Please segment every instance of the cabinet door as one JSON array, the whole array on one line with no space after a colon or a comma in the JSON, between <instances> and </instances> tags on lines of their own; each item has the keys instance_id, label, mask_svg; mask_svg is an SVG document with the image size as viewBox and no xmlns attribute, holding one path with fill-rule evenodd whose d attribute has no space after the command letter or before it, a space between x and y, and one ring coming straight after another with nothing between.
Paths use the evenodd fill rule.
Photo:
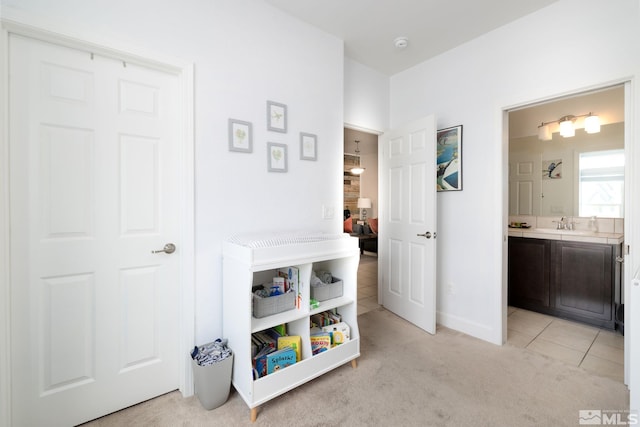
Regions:
<instances>
[{"instance_id":1,"label":"cabinet door","mask_svg":"<svg viewBox=\"0 0 640 427\"><path fill-rule=\"evenodd\" d=\"M517 307L533 309L550 306L550 258L551 242L547 240L510 237L508 251L508 292L509 304Z\"/></svg>"},{"instance_id":2,"label":"cabinet door","mask_svg":"<svg viewBox=\"0 0 640 427\"><path fill-rule=\"evenodd\" d=\"M612 320L612 312L613 296L612 291L614 268L613 248L611 245L571 242L557 242L556 261L554 284L554 299L556 309L591 319L605 321Z\"/></svg>"}]
</instances>

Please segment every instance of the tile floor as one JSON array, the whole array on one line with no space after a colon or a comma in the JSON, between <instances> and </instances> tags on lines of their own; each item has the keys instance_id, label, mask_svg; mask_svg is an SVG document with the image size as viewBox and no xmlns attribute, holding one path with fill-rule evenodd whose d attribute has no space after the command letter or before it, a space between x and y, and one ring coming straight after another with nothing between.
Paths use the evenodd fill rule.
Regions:
<instances>
[{"instance_id":1,"label":"tile floor","mask_svg":"<svg viewBox=\"0 0 640 427\"><path fill-rule=\"evenodd\" d=\"M358 269L358 315L365 313L379 307L377 300L378 296L377 261L377 256L375 253L365 252L360 257L360 261Z\"/></svg>"},{"instance_id":2,"label":"tile floor","mask_svg":"<svg viewBox=\"0 0 640 427\"><path fill-rule=\"evenodd\" d=\"M619 333L585 325L509 306L507 322L508 333L507 344L513 346L527 349L584 369L595 374L608 377L623 382L624 378L624 337Z\"/></svg>"},{"instance_id":3,"label":"tile floor","mask_svg":"<svg viewBox=\"0 0 640 427\"><path fill-rule=\"evenodd\" d=\"M508 334L507 344L513 346L540 353L547 356L584 369L595 374L612 378L622 383L624 374L624 337L618 333L513 307L509 307L507 320ZM377 255L366 251L360 258L358 273L358 315L380 307L377 301Z\"/></svg>"}]
</instances>

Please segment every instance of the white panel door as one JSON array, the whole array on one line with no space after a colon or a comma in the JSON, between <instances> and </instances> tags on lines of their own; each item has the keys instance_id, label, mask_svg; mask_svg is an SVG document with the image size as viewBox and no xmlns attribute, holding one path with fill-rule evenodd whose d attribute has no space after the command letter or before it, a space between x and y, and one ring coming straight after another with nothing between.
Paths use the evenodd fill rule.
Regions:
<instances>
[{"instance_id":1,"label":"white panel door","mask_svg":"<svg viewBox=\"0 0 640 427\"><path fill-rule=\"evenodd\" d=\"M10 37L11 284L11 337L13 426L68 426L84 422L167 392L179 387L178 327L179 323L179 256L152 252L171 242L180 248L178 207L177 78L169 74L72 49L12 35Z\"/></svg>"},{"instance_id":2,"label":"white panel door","mask_svg":"<svg viewBox=\"0 0 640 427\"><path fill-rule=\"evenodd\" d=\"M541 164L540 159L532 155L512 154L509 159L509 168L510 172L509 183L509 213L512 215L538 215L540 207L539 203L541 195Z\"/></svg>"},{"instance_id":3,"label":"white panel door","mask_svg":"<svg viewBox=\"0 0 640 427\"><path fill-rule=\"evenodd\" d=\"M379 154L381 161L380 173L379 252L379 282L381 286L382 304L388 309L434 335L436 322L436 125L434 116L429 116L383 134L380 139Z\"/></svg>"}]
</instances>

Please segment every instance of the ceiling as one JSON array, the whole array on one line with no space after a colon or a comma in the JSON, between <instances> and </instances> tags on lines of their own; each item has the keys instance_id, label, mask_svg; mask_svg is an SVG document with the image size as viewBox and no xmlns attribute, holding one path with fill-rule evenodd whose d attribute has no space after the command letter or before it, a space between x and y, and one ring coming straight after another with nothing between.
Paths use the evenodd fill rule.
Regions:
<instances>
[{"instance_id":1,"label":"ceiling","mask_svg":"<svg viewBox=\"0 0 640 427\"><path fill-rule=\"evenodd\" d=\"M346 56L386 75L393 75L484 34L551 4L559 0L529 0L523 1L503 0L317 0L264 0L277 8L343 40ZM409 38L408 46L401 51L395 47L394 40L401 35Z\"/></svg>"},{"instance_id":2,"label":"ceiling","mask_svg":"<svg viewBox=\"0 0 640 427\"><path fill-rule=\"evenodd\" d=\"M488 32L547 6L559 0L358 0L263 0L280 10L344 40L345 56L389 76L405 70ZM580 115L592 112L599 115L602 124L624 122L624 89L620 86L615 90L597 91L538 104L509 113L509 132L511 138L536 135L539 123L556 120L565 115ZM409 37L408 46L401 51L394 46L394 40L401 36Z\"/></svg>"}]
</instances>

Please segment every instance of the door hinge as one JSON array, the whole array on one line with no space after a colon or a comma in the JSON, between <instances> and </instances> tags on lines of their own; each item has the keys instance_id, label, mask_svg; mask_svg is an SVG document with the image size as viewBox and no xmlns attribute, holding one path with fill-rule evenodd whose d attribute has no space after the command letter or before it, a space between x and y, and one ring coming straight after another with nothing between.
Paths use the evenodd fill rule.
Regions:
<instances>
[{"instance_id":1,"label":"door hinge","mask_svg":"<svg viewBox=\"0 0 640 427\"><path fill-rule=\"evenodd\" d=\"M629 255L630 253L630 245L626 244L628 245L625 245L625 255Z\"/></svg>"}]
</instances>

